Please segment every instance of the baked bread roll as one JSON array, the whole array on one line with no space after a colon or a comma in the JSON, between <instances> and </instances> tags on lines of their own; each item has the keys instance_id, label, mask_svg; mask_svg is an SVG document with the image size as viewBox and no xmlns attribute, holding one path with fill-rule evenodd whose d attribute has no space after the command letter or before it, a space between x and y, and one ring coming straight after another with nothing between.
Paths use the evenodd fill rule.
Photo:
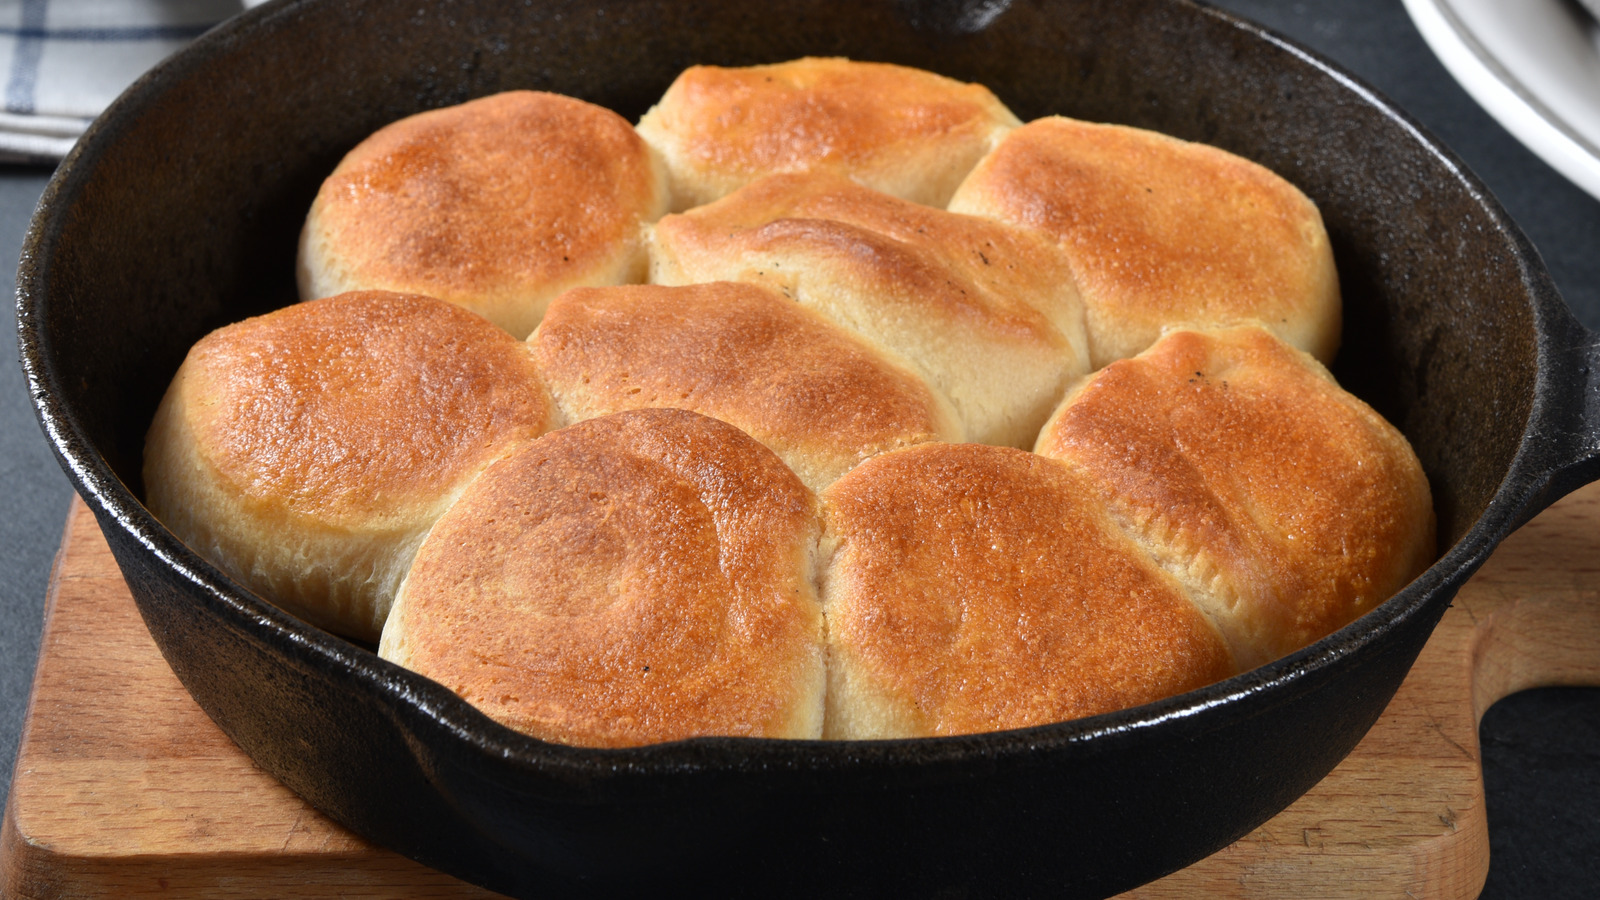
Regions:
<instances>
[{"instance_id":1,"label":"baked bread roll","mask_svg":"<svg viewBox=\"0 0 1600 900\"><path fill-rule=\"evenodd\" d=\"M862 184L907 200L943 207L961 179L1006 130L1021 124L988 89L912 68L836 58L807 58L784 63L740 68L696 66L684 71L638 125L638 131L664 156L670 172L674 212L716 200L763 175L819 169L850 176Z\"/></svg>"},{"instance_id":2,"label":"baked bread roll","mask_svg":"<svg viewBox=\"0 0 1600 900\"><path fill-rule=\"evenodd\" d=\"M627 122L609 110L567 96L518 90L408 117L379 130L351 151L321 186L301 235L298 275L302 300L362 289L383 289L437 296L477 312L520 339L532 331L550 300L570 286L643 282L646 262L640 228L666 211L665 177L658 161Z\"/></svg>"},{"instance_id":3,"label":"baked bread roll","mask_svg":"<svg viewBox=\"0 0 1600 900\"><path fill-rule=\"evenodd\" d=\"M693 410L733 424L770 448L816 492L863 460L886 450L930 440L960 441L963 437L952 408L901 362L777 293L754 285L714 282L683 287L635 286L572 289L557 298L529 342L565 421L574 422L627 409L671 407Z\"/></svg>"},{"instance_id":4,"label":"baked bread roll","mask_svg":"<svg viewBox=\"0 0 1600 900\"><path fill-rule=\"evenodd\" d=\"M821 617L813 586L819 520L816 499L770 451L730 425L683 410L651 409L593 419L550 434L489 469L441 519L422 547L382 636L380 655L442 683L504 725L542 739L589 746L628 746L711 734L815 738L821 730L824 679Z\"/></svg>"},{"instance_id":5,"label":"baked bread roll","mask_svg":"<svg viewBox=\"0 0 1600 900\"><path fill-rule=\"evenodd\" d=\"M1082 311L1065 255L1039 233L976 217L951 214L862 187L841 176L821 172L766 177L715 203L658 221L651 238L652 280L668 285L732 279L769 286L908 360L954 407L970 441L1028 447L1069 381L1088 370Z\"/></svg>"},{"instance_id":6,"label":"baked bread roll","mask_svg":"<svg viewBox=\"0 0 1600 900\"><path fill-rule=\"evenodd\" d=\"M176 535L243 585L321 627L362 639L376 641L396 589L426 531L470 480L512 446L545 431L553 411L527 348L479 316L432 298L364 291L297 305L213 331L192 348L158 407L146 441L143 475L148 509Z\"/></svg>"},{"instance_id":7,"label":"baked bread roll","mask_svg":"<svg viewBox=\"0 0 1600 900\"><path fill-rule=\"evenodd\" d=\"M1237 671L1214 625L1116 524L1098 487L1067 466L1023 451L978 445L927 444L873 458L843 477L826 492L823 591L829 638L829 687L826 738L882 738L958 734L1030 726L1085 716L1152 701L1227 677Z\"/></svg>"},{"instance_id":8,"label":"baked bread roll","mask_svg":"<svg viewBox=\"0 0 1600 900\"><path fill-rule=\"evenodd\" d=\"M1279 657L1337 630L1405 586L1430 563L1435 552L1435 527L1428 481L1406 438L1367 405L1341 389L1319 363L1257 327L1214 332L1174 331L1141 356L1114 364L1091 377L1066 400L1039 437L1038 453L1070 462L1089 479L1146 548L1183 582L1218 624L1240 663L1247 669Z\"/></svg>"},{"instance_id":9,"label":"baked bread roll","mask_svg":"<svg viewBox=\"0 0 1600 900\"><path fill-rule=\"evenodd\" d=\"M1156 341L1164 327L1182 324L1212 327L1259 321L1291 344L1330 364L1339 344L1341 322L1339 285L1328 239L1317 207L1294 186L1263 167L1212 146L1186 142L1151 131L1054 117L1038 120L1012 132L963 182L948 208L1042 230L1058 241L1069 257L1085 307L1093 368L1137 354Z\"/></svg>"}]
</instances>

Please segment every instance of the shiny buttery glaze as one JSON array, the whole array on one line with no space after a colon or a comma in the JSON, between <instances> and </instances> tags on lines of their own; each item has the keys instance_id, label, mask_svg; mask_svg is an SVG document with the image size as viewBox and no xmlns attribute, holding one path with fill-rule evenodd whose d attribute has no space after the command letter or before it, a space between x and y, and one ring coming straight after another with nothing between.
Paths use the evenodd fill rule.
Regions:
<instances>
[{"instance_id":1,"label":"shiny buttery glaze","mask_svg":"<svg viewBox=\"0 0 1600 900\"><path fill-rule=\"evenodd\" d=\"M549 426L553 409L526 348L476 315L433 298L365 291L289 307L213 331L192 348L158 409L146 445L145 478L150 509L188 541L220 557L251 586L309 613L314 621L375 638L388 603L423 532L469 480L512 444L538 436Z\"/></svg>"},{"instance_id":2,"label":"shiny buttery glaze","mask_svg":"<svg viewBox=\"0 0 1600 900\"><path fill-rule=\"evenodd\" d=\"M548 402L540 392L537 371L518 343L476 317L420 297L369 292L342 296L337 302L297 305L214 332L196 345L179 390L196 392L205 399L187 407L195 433L216 473L253 501L346 528L396 513L413 503L437 503L439 483L463 473L508 440L540 434L548 420Z\"/></svg>"},{"instance_id":3,"label":"shiny buttery glaze","mask_svg":"<svg viewBox=\"0 0 1600 900\"><path fill-rule=\"evenodd\" d=\"M549 301L563 289L582 284L609 284L641 280L645 264L638 228L666 210L664 179L645 144L628 122L609 110L565 96L516 90L413 116L380 129L348 154L320 189L302 236L300 283L302 300L354 289L379 288L426 293L473 309L520 338L531 332Z\"/></svg>"}]
</instances>

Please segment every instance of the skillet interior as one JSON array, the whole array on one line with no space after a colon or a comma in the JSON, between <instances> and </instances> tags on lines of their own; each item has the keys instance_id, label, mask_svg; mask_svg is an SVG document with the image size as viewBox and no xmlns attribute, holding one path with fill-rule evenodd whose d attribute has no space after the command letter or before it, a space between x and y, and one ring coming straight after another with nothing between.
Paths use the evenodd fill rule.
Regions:
<instances>
[{"instance_id":1,"label":"skillet interior","mask_svg":"<svg viewBox=\"0 0 1600 900\"><path fill-rule=\"evenodd\" d=\"M206 38L133 88L93 129L47 190L19 275L24 354L46 428L79 488L90 498L162 650L201 705L260 763L325 811L380 842L473 880L513 893L687 883L736 887L759 875L795 892L818 886L1103 895L1160 875L1227 844L1303 792L1345 754L1380 712L1454 590L1521 511L1507 508L1487 531L1480 521L1513 466L1536 404L1541 329L1564 314L1529 247L1473 179L1380 100L1296 49L1179 0L1058 4L1006 0L761 4L690 2L539 3L514 9L494 1L398 3L277 2ZM866 745L712 739L618 753L551 747L504 732L439 688L295 621L245 594L175 541L137 505L142 438L159 397L190 344L212 328L292 301L295 236L317 186L346 150L379 126L412 112L516 87L583 96L635 120L686 64L767 62L811 53L900 62L987 84L1024 119L1051 113L1132 124L1222 146L1276 169L1320 203L1335 249L1347 312L1337 376L1409 435L1433 483L1445 561L1368 620L1280 663L1182 698L1092 720L988 736Z\"/></svg>"}]
</instances>

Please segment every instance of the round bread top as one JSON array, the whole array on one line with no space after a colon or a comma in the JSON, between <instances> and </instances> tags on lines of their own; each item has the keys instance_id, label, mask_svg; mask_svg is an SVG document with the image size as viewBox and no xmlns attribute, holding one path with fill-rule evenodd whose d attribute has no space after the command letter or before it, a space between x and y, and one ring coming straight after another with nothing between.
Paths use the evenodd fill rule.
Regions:
<instances>
[{"instance_id":1,"label":"round bread top","mask_svg":"<svg viewBox=\"0 0 1600 900\"><path fill-rule=\"evenodd\" d=\"M1018 445L1030 442L1069 379L1088 370L1082 311L1066 257L1040 233L978 217L953 214L892 197L827 172L765 177L717 202L658 221L651 238L652 280L670 285L734 279L769 286L908 359L953 403L972 441Z\"/></svg>"},{"instance_id":2,"label":"round bread top","mask_svg":"<svg viewBox=\"0 0 1600 900\"><path fill-rule=\"evenodd\" d=\"M822 169L850 176L864 184L909 200L943 207L956 185L1005 130L1021 124L988 89L908 67L835 58L807 58L783 63L740 68L697 66L685 70L639 123L639 131L666 159L672 178L675 212L710 202L765 174Z\"/></svg>"},{"instance_id":3,"label":"round bread top","mask_svg":"<svg viewBox=\"0 0 1600 900\"><path fill-rule=\"evenodd\" d=\"M1241 663L1249 668L1286 654L1338 629L1394 593L1425 569L1435 552L1434 519L1427 480L1405 437L1363 402L1342 390L1320 364L1257 327L1214 332L1174 331L1138 358L1119 362L1094 375L1068 398L1040 435L1037 452L1072 463L1136 530L1145 544L1187 583L1216 619Z\"/></svg>"},{"instance_id":4,"label":"round bread top","mask_svg":"<svg viewBox=\"0 0 1600 900\"><path fill-rule=\"evenodd\" d=\"M438 522L421 548L385 628L379 654L446 685L494 719L535 737L588 746L625 746L714 734L814 738L820 734L823 683L822 620L812 584L819 523L816 499L771 452L732 426L684 410L654 409L619 413L555 431L491 467Z\"/></svg>"},{"instance_id":5,"label":"round bread top","mask_svg":"<svg viewBox=\"0 0 1600 900\"><path fill-rule=\"evenodd\" d=\"M300 287L303 299L365 287L424 293L473 309L521 339L532 330L550 299L569 286L642 281L645 267L640 227L666 211L665 182L650 151L627 121L609 110L570 97L530 91L513 91L411 116L379 130L351 151L322 185L301 236Z\"/></svg>"},{"instance_id":6,"label":"round bread top","mask_svg":"<svg viewBox=\"0 0 1600 900\"><path fill-rule=\"evenodd\" d=\"M1264 167L1214 147L1186 142L1151 131L1054 117L1037 120L1008 134L962 183L948 208L1039 229L1057 238L1069 256L1087 312L1091 352L1095 369L1144 350L1170 325L1221 326L1258 321L1294 345L1330 363L1337 349L1341 327L1339 287L1328 239L1316 207L1297 188Z\"/></svg>"},{"instance_id":7,"label":"round bread top","mask_svg":"<svg viewBox=\"0 0 1600 900\"><path fill-rule=\"evenodd\" d=\"M770 290L748 284L714 282L681 287L631 286L574 289L558 297L529 341L554 397L569 422L627 409L670 407L689 409L732 423L774 450L813 490L819 490L867 457L892 448L930 440L961 440L961 430L948 404L902 364L848 332Z\"/></svg>"},{"instance_id":8,"label":"round bread top","mask_svg":"<svg viewBox=\"0 0 1600 900\"><path fill-rule=\"evenodd\" d=\"M1053 460L1013 449L973 445L927 444L873 458L843 477L824 495L827 536L835 551L822 576L830 644L829 708L825 734L831 737L899 737L977 732L1062 721L1148 702L1224 678L1236 671L1214 626L1108 517L1100 489Z\"/></svg>"},{"instance_id":9,"label":"round bread top","mask_svg":"<svg viewBox=\"0 0 1600 900\"><path fill-rule=\"evenodd\" d=\"M530 356L521 344L477 315L431 298L382 292L358 292L292 306L216 330L192 347L168 396L187 421L201 459L251 513L264 516L279 513L341 529L381 529L441 505L459 484L516 441L533 439L547 428L552 408Z\"/></svg>"}]
</instances>

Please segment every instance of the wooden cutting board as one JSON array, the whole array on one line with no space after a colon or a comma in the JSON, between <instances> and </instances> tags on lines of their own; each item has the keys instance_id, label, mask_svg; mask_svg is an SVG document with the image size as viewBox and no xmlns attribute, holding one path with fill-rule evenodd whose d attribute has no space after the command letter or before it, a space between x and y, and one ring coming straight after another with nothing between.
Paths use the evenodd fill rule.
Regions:
<instances>
[{"instance_id":1,"label":"wooden cutting board","mask_svg":"<svg viewBox=\"0 0 1600 900\"><path fill-rule=\"evenodd\" d=\"M51 582L37 673L0 839L0 886L6 898L87 897L482 897L490 894L374 846L328 821L259 769L220 733L183 690L153 645L90 513L75 503ZM1385 715L1346 761L1306 796L1248 837L1205 860L1126 896L1140 898L1225 897L1463 898L1478 895L1488 870L1488 841L1476 727L1482 712L1499 697L1524 688L1556 684L1600 684L1600 484L1566 498L1510 538L1459 595Z\"/></svg>"}]
</instances>

